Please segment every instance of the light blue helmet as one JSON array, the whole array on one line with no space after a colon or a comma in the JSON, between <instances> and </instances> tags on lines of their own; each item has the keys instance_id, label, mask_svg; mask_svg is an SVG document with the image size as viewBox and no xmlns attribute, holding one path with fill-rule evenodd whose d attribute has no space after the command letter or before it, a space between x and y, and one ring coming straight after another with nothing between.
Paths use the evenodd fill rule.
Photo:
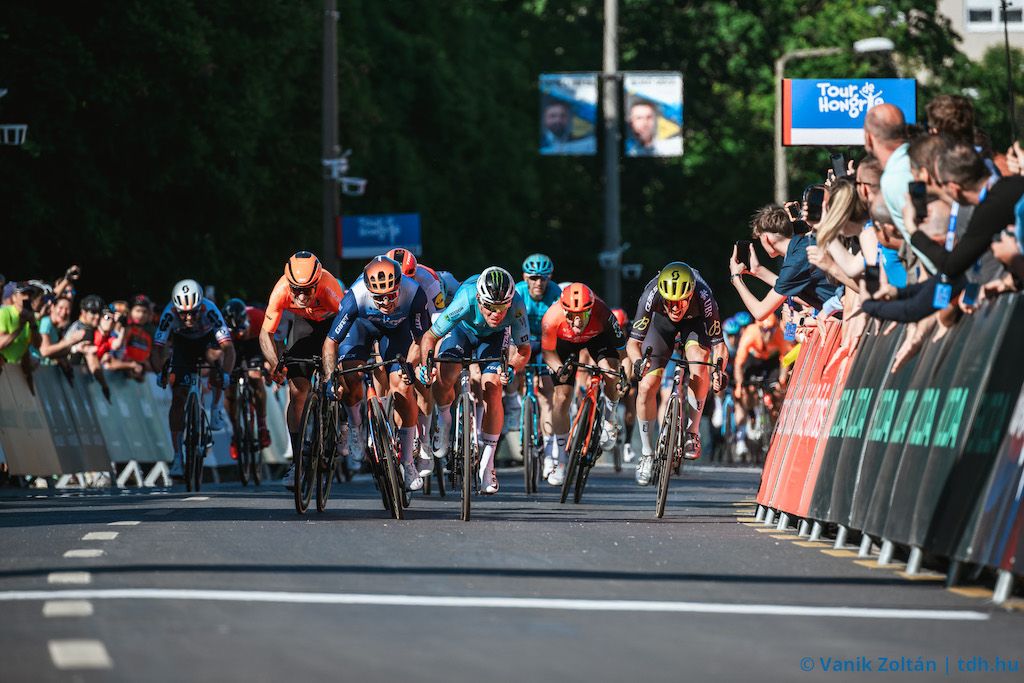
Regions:
<instances>
[{"instance_id":1,"label":"light blue helmet","mask_svg":"<svg viewBox=\"0 0 1024 683\"><path fill-rule=\"evenodd\" d=\"M734 335L739 333L741 329L739 324L734 317L730 317L724 322L723 327L725 334L730 335Z\"/></svg>"},{"instance_id":2,"label":"light blue helmet","mask_svg":"<svg viewBox=\"0 0 1024 683\"><path fill-rule=\"evenodd\" d=\"M550 277L553 272L553 264L550 258L544 254L536 253L528 256L524 261L522 265L523 271L526 275L538 275L546 277Z\"/></svg>"},{"instance_id":3,"label":"light blue helmet","mask_svg":"<svg viewBox=\"0 0 1024 683\"><path fill-rule=\"evenodd\" d=\"M748 312L745 311L738 313L734 316L735 320L741 328L745 327L751 324L753 320L752 316Z\"/></svg>"}]
</instances>

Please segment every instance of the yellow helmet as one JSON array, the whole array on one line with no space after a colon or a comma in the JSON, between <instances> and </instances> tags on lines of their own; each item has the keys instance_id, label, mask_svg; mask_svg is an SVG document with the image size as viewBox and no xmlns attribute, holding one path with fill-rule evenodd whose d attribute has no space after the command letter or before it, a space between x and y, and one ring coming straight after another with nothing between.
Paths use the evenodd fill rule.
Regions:
<instances>
[{"instance_id":1,"label":"yellow helmet","mask_svg":"<svg viewBox=\"0 0 1024 683\"><path fill-rule=\"evenodd\" d=\"M666 301L680 301L691 298L695 288L695 276L693 270L686 264L682 262L672 262L663 268L658 276L657 283L658 291Z\"/></svg>"}]
</instances>

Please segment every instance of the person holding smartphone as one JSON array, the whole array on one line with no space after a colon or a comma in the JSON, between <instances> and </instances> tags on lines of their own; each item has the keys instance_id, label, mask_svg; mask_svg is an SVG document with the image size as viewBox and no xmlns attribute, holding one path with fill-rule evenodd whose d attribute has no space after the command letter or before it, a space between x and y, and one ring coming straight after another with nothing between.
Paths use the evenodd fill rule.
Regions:
<instances>
[{"instance_id":1,"label":"person holding smartphone","mask_svg":"<svg viewBox=\"0 0 1024 683\"><path fill-rule=\"evenodd\" d=\"M0 363L20 363L31 346L39 347L41 340L34 312L30 304L32 296L37 290L28 283L20 282L7 284L5 289L9 288L13 290L10 297L12 304L0 308Z\"/></svg>"}]
</instances>

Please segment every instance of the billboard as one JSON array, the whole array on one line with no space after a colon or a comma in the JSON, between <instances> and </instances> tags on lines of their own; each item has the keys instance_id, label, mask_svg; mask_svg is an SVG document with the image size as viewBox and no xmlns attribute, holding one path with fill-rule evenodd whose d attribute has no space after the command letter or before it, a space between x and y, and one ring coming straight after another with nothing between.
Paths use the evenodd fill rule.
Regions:
<instances>
[{"instance_id":1,"label":"billboard","mask_svg":"<svg viewBox=\"0 0 1024 683\"><path fill-rule=\"evenodd\" d=\"M908 124L916 122L916 79L784 79L782 90L782 141L784 146L811 145L864 145L863 126L866 112L874 106L885 103L893 104L901 109Z\"/></svg>"},{"instance_id":2,"label":"billboard","mask_svg":"<svg viewBox=\"0 0 1024 683\"><path fill-rule=\"evenodd\" d=\"M683 78L680 72L626 72L623 79L623 110L626 123L625 155L632 157L669 157L683 155L682 129L683 125Z\"/></svg>"},{"instance_id":3,"label":"billboard","mask_svg":"<svg viewBox=\"0 0 1024 683\"><path fill-rule=\"evenodd\" d=\"M338 218L338 241L339 257L347 259L364 259L383 254L392 248L402 246L417 256L422 254L422 245L419 213L414 213L400 214L346 216Z\"/></svg>"},{"instance_id":4,"label":"billboard","mask_svg":"<svg viewBox=\"0 0 1024 683\"><path fill-rule=\"evenodd\" d=\"M539 150L542 155L595 155L597 150L596 133L598 78L596 73L541 74L539 79L540 97L540 135Z\"/></svg>"}]
</instances>

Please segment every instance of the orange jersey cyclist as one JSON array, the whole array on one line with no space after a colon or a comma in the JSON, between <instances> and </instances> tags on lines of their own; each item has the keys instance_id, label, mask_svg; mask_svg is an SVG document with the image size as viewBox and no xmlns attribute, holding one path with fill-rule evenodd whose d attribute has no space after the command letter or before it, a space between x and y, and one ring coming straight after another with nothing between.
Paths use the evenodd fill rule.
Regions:
<instances>
[{"instance_id":1,"label":"orange jersey cyclist","mask_svg":"<svg viewBox=\"0 0 1024 683\"><path fill-rule=\"evenodd\" d=\"M260 346L267 361L273 369L272 378L279 384L287 379L289 387L289 399L287 421L291 442L293 457L299 455L301 441L299 433L302 411L311 385L310 381L314 368L311 363L291 361L321 354L324 341L332 326L343 296L340 284L332 274L323 269L317 257L308 251L300 251L291 256L285 265L284 272L272 291L259 337ZM294 314L294 321L289 332L283 356L283 372L278 367L278 348L273 337L286 311ZM288 471L282 483L289 490L294 486L294 464Z\"/></svg>"},{"instance_id":2,"label":"orange jersey cyclist","mask_svg":"<svg viewBox=\"0 0 1024 683\"><path fill-rule=\"evenodd\" d=\"M436 348L439 358L497 358L511 345L509 364L515 372L522 372L530 356L529 331L524 303L515 289L511 275L503 268L492 266L465 281L451 303L437 319L421 341L424 352ZM497 493L498 488L494 458L504 419L502 402L503 388L509 381L506 369L495 361L483 367L481 380L484 408L481 436L481 458L479 475L483 492L487 494ZM447 453L452 423L451 408L455 398L455 384L461 369L456 363L444 363L428 378L422 365L419 371L420 378L428 383L436 379L433 389L439 416L435 451L441 458Z\"/></svg>"},{"instance_id":3,"label":"orange jersey cyclist","mask_svg":"<svg viewBox=\"0 0 1024 683\"><path fill-rule=\"evenodd\" d=\"M640 298L627 345L627 354L634 367L634 376L638 378L637 415L641 435L642 453L636 472L636 482L642 486L650 484L653 461L653 439L657 415L656 401L664 370L679 335L684 356L688 361L711 362L711 358L727 360L728 354L724 341L717 303L710 288L697 271L682 262L673 262L664 267L646 286ZM700 456L699 426L709 386L710 369L705 365L692 365L687 402L688 425L683 457L694 459ZM646 364L642 358L647 348L653 349L650 360ZM721 375L715 373L715 391L720 390Z\"/></svg>"},{"instance_id":4,"label":"orange jersey cyclist","mask_svg":"<svg viewBox=\"0 0 1024 683\"><path fill-rule=\"evenodd\" d=\"M399 263L385 256L377 256L364 267L363 275L354 282L342 301L340 310L323 346L323 365L332 372L339 359L346 369L367 363L376 343L383 361L394 361L387 366L389 381L389 392L394 398L395 409L400 425L398 429L400 458L407 490L420 490L424 485L417 466L413 462L417 449L417 406L412 385L406 382L397 358L402 355L409 364L418 364L420 360L418 342L430 325L426 296L418 284L411 278L403 276ZM357 372L343 376L346 388L344 399L349 418L350 433L359 434L362 421L360 407L363 396L363 381ZM352 470L359 469L356 460L361 459L361 439L357 438L360 446L350 447Z\"/></svg>"},{"instance_id":5,"label":"orange jersey cyclist","mask_svg":"<svg viewBox=\"0 0 1024 683\"><path fill-rule=\"evenodd\" d=\"M784 380L782 359L792 347L792 343L786 341L777 318L772 314L761 320L747 326L743 331L737 344L736 355L733 371L735 380L734 395L734 407L737 455L743 456L747 451L747 420L752 417L757 395L757 387L762 384L771 401L770 410L775 417L780 406L781 394L780 380ZM750 438L759 438L761 434L749 434Z\"/></svg>"},{"instance_id":6,"label":"orange jersey cyclist","mask_svg":"<svg viewBox=\"0 0 1024 683\"><path fill-rule=\"evenodd\" d=\"M224 376L234 368L235 352L230 333L220 311L212 301L204 297L199 282L188 279L179 282L174 286L171 302L164 308L153 342L154 366L163 366L168 342L172 342L170 371L173 376L172 401L168 417L174 452L174 458L170 473L172 477L183 477L182 442L181 438L184 427L184 408L189 388L185 378L195 372L197 361L204 360L213 367L209 376L214 392L211 416L219 414L220 393L225 383Z\"/></svg>"},{"instance_id":7,"label":"orange jersey cyclist","mask_svg":"<svg viewBox=\"0 0 1024 683\"><path fill-rule=\"evenodd\" d=\"M618 372L626 338L614 315L600 298L596 297L589 287L581 283L573 283L562 290L558 301L549 307L543 317L541 325L541 347L544 361L554 374L554 403L552 417L552 425L558 444L567 442L569 427L569 410L573 388L573 374L570 367L564 365L569 356L586 350L600 367ZM604 407L601 444L606 450L613 446L617 437L614 418L619 398L619 390L615 376L605 375L605 395L608 400ZM567 458L563 449L559 449L556 466L547 479L550 485L561 486L564 481Z\"/></svg>"}]
</instances>

